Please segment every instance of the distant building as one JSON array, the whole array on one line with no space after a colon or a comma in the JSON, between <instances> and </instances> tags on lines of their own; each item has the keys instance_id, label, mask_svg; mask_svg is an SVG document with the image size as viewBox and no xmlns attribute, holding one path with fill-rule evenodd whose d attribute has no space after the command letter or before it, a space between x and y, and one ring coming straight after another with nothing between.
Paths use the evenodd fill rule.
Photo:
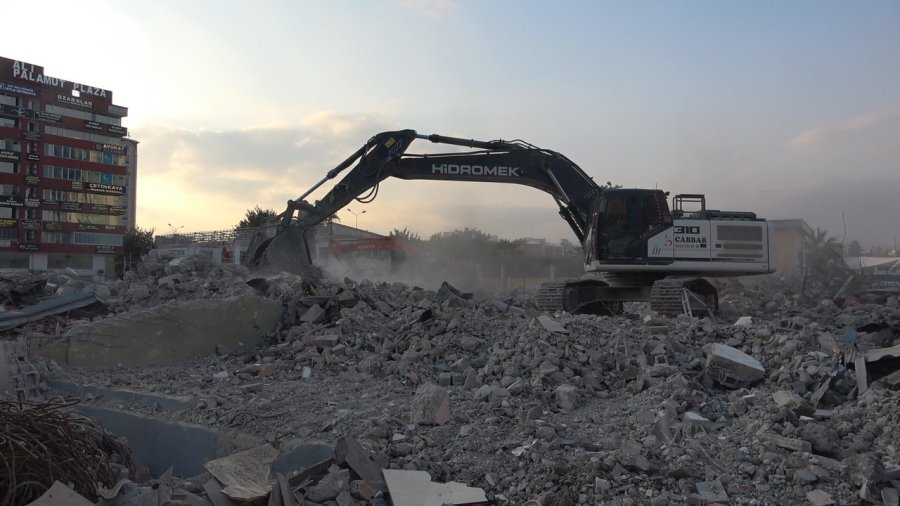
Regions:
<instances>
[{"instance_id":1,"label":"distant building","mask_svg":"<svg viewBox=\"0 0 900 506\"><path fill-rule=\"evenodd\" d=\"M766 220L774 228L775 250L775 262L777 270L774 276L801 278L806 268L808 241L813 235L813 229L802 219L790 219L788 220Z\"/></svg>"},{"instance_id":2,"label":"distant building","mask_svg":"<svg viewBox=\"0 0 900 506\"><path fill-rule=\"evenodd\" d=\"M123 234L135 224L136 151L137 142L126 138L128 130L120 124L128 112L127 108L114 104L112 91L47 75L41 66L0 57L0 270L38 271L71 268L84 275L107 277L114 275L114 255L122 251Z\"/></svg>"}]
</instances>

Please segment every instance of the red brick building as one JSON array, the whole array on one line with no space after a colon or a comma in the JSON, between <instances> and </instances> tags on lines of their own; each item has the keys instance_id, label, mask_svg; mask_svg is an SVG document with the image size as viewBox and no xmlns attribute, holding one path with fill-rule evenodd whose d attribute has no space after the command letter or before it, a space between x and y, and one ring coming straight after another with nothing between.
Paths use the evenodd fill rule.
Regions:
<instances>
[{"instance_id":1,"label":"red brick building","mask_svg":"<svg viewBox=\"0 0 900 506\"><path fill-rule=\"evenodd\" d=\"M112 91L47 75L41 66L0 57L0 270L37 271L71 268L84 275L112 277L114 270L114 255L121 252L123 234L135 224L136 142L127 138L127 129L120 124L128 112L127 108L114 104Z\"/></svg>"}]
</instances>

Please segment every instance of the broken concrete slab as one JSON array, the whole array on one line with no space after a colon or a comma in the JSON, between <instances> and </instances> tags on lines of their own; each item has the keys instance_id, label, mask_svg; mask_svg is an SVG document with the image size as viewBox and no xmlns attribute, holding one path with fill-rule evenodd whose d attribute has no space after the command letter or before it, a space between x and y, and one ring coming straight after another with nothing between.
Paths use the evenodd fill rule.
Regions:
<instances>
[{"instance_id":1,"label":"broken concrete slab","mask_svg":"<svg viewBox=\"0 0 900 506\"><path fill-rule=\"evenodd\" d=\"M376 482L384 482L380 466L373 461L369 455L355 439L351 438L342 438L336 443L334 451L335 461L339 464L346 465L361 479Z\"/></svg>"},{"instance_id":2,"label":"broken concrete slab","mask_svg":"<svg viewBox=\"0 0 900 506\"><path fill-rule=\"evenodd\" d=\"M279 455L278 451L269 444L265 444L251 449L236 453L226 457L210 461L205 464L206 469L225 486L222 490L224 494L233 499L244 501L251 501L262 498L268 495L272 485L269 481L271 465Z\"/></svg>"},{"instance_id":3,"label":"broken concrete slab","mask_svg":"<svg viewBox=\"0 0 900 506\"><path fill-rule=\"evenodd\" d=\"M568 334L569 332L563 325L556 320L546 315L538 315L538 320L545 330L554 333Z\"/></svg>"},{"instance_id":4,"label":"broken concrete slab","mask_svg":"<svg viewBox=\"0 0 900 506\"><path fill-rule=\"evenodd\" d=\"M763 437L778 446L787 449L798 452L806 452L808 453L812 451L812 446L809 442L797 439L790 438L771 433L763 434Z\"/></svg>"},{"instance_id":5,"label":"broken concrete slab","mask_svg":"<svg viewBox=\"0 0 900 506\"><path fill-rule=\"evenodd\" d=\"M824 491L820 489L809 491L806 494L807 498L812 506L830 506L836 504L831 495Z\"/></svg>"},{"instance_id":6,"label":"broken concrete slab","mask_svg":"<svg viewBox=\"0 0 900 506\"><path fill-rule=\"evenodd\" d=\"M736 388L751 384L763 378L765 370L761 363L749 355L733 347L717 343L704 347L707 353L706 368L706 374L712 379L729 388Z\"/></svg>"},{"instance_id":7,"label":"broken concrete slab","mask_svg":"<svg viewBox=\"0 0 900 506\"><path fill-rule=\"evenodd\" d=\"M68 340L68 364L83 367L114 367L120 365L141 365L170 363L199 355L215 354L217 346L227 352L241 345L252 345L260 343L262 338L274 330L284 310L278 301L247 295L218 300L202 299L162 306L149 310L82 324L72 328L64 335Z\"/></svg>"},{"instance_id":8,"label":"broken concrete slab","mask_svg":"<svg viewBox=\"0 0 900 506\"><path fill-rule=\"evenodd\" d=\"M414 471L385 469L383 471L393 506L433 506L456 505L474 505L487 504L487 499L482 489L467 486L458 482L438 483L432 482L430 474L423 471Z\"/></svg>"}]
</instances>

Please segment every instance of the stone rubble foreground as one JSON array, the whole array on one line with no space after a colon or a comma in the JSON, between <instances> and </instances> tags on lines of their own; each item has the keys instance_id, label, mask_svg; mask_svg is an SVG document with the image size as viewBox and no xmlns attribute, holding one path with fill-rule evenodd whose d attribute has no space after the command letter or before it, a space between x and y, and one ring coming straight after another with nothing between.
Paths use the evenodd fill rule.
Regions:
<instances>
[{"instance_id":1,"label":"stone rubble foreground","mask_svg":"<svg viewBox=\"0 0 900 506\"><path fill-rule=\"evenodd\" d=\"M215 352L167 365L94 369L46 362L48 378L100 387L194 399L185 410L156 409L99 398L92 400L170 420L247 433L278 449L311 442L353 441L376 468L427 472L435 483L451 482L481 489L496 504L576 505L581 504L895 504L900 483L898 365L890 356L876 363L856 360L867 352L900 345L900 311L895 297L882 304L848 304L841 308L829 300L809 309L777 282L723 286L720 321L688 317L666 318L651 314L644 305L629 306L627 315L612 317L539 313L528 290L496 296L463 294L448 284L435 291L396 283L345 280L315 287L287 274L258 280L239 266L214 266L195 257L172 260L152 258L125 280L103 286L59 278L57 291L91 289L113 311L105 320L160 306L253 295L280 302L285 312L262 344ZM304 504L384 504L386 489L378 476L363 476L351 464L337 462L290 488ZM176 486L200 497L206 477L185 477ZM859 383L860 363L866 371L864 389Z\"/></svg>"}]
</instances>

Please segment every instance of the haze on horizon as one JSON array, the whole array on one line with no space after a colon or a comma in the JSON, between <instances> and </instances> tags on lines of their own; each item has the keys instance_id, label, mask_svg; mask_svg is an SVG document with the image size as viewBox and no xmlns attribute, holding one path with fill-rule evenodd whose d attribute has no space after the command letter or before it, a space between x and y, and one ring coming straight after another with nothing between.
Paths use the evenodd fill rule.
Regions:
<instances>
[{"instance_id":1,"label":"haze on horizon","mask_svg":"<svg viewBox=\"0 0 900 506\"><path fill-rule=\"evenodd\" d=\"M900 231L900 3L892 0L853 2L803 0L794 2L572 2L432 0L216 2L212 0L135 2L31 0L29 7L49 14L37 20L7 23L0 35L3 56L43 66L47 74L112 90L117 104L130 108L124 123L138 144L138 226L159 232L229 229L255 206L280 211L378 131L405 129L477 139L522 139L569 156L598 182L663 189L675 193L706 193L710 208L752 211L768 219L802 219L850 242L892 247ZM359 227L383 233L405 227L425 237L440 231L472 227L506 238L531 237L575 240L550 198L535 190L511 185L387 180L374 204L349 206L359 215ZM345 210L338 216L352 226L357 217ZM5 12L15 11L13 0L0 0ZM410 153L429 149L416 143Z\"/></svg>"}]
</instances>

